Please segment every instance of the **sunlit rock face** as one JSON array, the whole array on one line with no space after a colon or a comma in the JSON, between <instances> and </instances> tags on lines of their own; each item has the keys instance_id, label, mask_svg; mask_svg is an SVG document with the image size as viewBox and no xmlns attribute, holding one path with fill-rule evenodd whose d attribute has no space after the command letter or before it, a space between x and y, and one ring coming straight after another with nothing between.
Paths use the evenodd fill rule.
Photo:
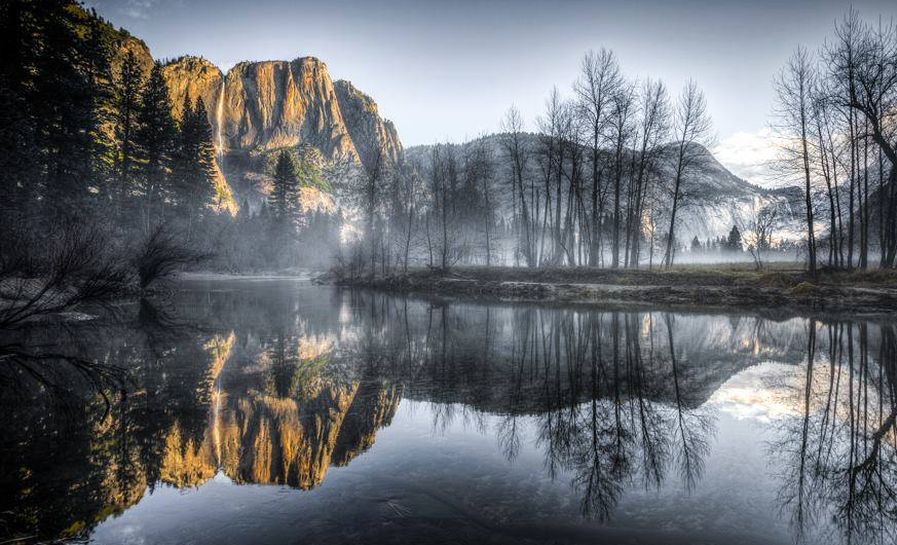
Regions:
<instances>
[{"instance_id":1,"label":"sunlit rock face","mask_svg":"<svg viewBox=\"0 0 897 545\"><path fill-rule=\"evenodd\" d=\"M353 142L360 157L365 162L374 162L378 149L385 158L393 162L401 156L402 148L395 128L392 122L381 118L377 105L372 98L354 87L351 82L339 79L334 85L339 106Z\"/></svg>"},{"instance_id":2,"label":"sunlit rock face","mask_svg":"<svg viewBox=\"0 0 897 545\"><path fill-rule=\"evenodd\" d=\"M280 484L302 489L309 489L321 484L330 465L345 465L374 444L376 432L390 423L401 398L401 390L396 387L354 383L343 385L322 384L301 401L254 392L246 396L232 397L224 394L221 411L215 414L199 442L185 434L177 423L167 433L160 480L178 487L197 486L209 480L221 469L235 483Z\"/></svg>"},{"instance_id":3,"label":"sunlit rock face","mask_svg":"<svg viewBox=\"0 0 897 545\"><path fill-rule=\"evenodd\" d=\"M303 57L288 61L242 62L233 67L226 75L217 67L205 59L187 56L166 64L164 71L176 118L180 118L185 97L202 98L206 106L213 131L223 137L216 144L219 152L263 152L274 149L304 145L316 147L327 160L342 157L354 159L371 154L379 147L388 158L395 159L401 152L401 146L393 124L381 118L376 103L345 80L333 83L325 63L313 57Z\"/></svg>"},{"instance_id":4,"label":"sunlit rock face","mask_svg":"<svg viewBox=\"0 0 897 545\"><path fill-rule=\"evenodd\" d=\"M310 147L319 152L324 161L345 160L356 163L369 160L380 152L387 161L394 162L402 156L402 147L394 125L381 117L376 102L347 81L333 81L325 63L314 57L302 57L289 61L240 62L226 73L210 61L200 57L186 55L164 63L163 75L167 84L174 118L180 122L186 100L202 100L211 126L217 159L214 177L216 197L210 206L220 212L236 214L239 203L257 204L266 198L269 155L282 148ZM109 26L108 31L114 53L111 64L113 74L119 73L123 59L132 52L145 77L149 76L155 60L145 42ZM328 199L316 193L308 196L311 208L329 209Z\"/></svg>"},{"instance_id":5,"label":"sunlit rock face","mask_svg":"<svg viewBox=\"0 0 897 545\"><path fill-rule=\"evenodd\" d=\"M110 68L117 75L120 71L122 62L129 53L133 54L140 68L144 74L149 74L154 62L148 46L142 41L132 36L119 35L115 42L115 46L113 50L115 54L111 57Z\"/></svg>"},{"instance_id":6,"label":"sunlit rock face","mask_svg":"<svg viewBox=\"0 0 897 545\"><path fill-rule=\"evenodd\" d=\"M271 61L237 64L226 77L223 128L228 149L264 150L305 144L318 148L326 158L340 156L357 157L357 153L342 116L331 79L324 63L310 56L290 61Z\"/></svg>"},{"instance_id":7,"label":"sunlit rock face","mask_svg":"<svg viewBox=\"0 0 897 545\"><path fill-rule=\"evenodd\" d=\"M185 56L165 64L164 71L175 118L180 120L186 98L203 100L213 132L219 167L216 184L219 194L226 196L219 207L234 212L233 197L257 203L267 195L269 155L279 149L305 147L317 150L324 161L345 160L352 162L372 161L379 154L386 162L395 162L401 157L402 147L394 125L381 117L373 99L346 81L333 82L325 63L313 57L303 57L288 61L240 62L225 74L216 66L203 58Z\"/></svg>"},{"instance_id":8,"label":"sunlit rock face","mask_svg":"<svg viewBox=\"0 0 897 545\"><path fill-rule=\"evenodd\" d=\"M250 358L247 367L232 371L238 380L231 389L222 385L221 372L233 356L235 336L215 336L202 346L211 359L196 396L208 400L208 424L198 429L189 430L177 419L166 431L159 475L161 482L178 487L196 487L211 479L220 471L236 483L280 484L302 489L311 489L321 484L330 465L345 465L373 445L377 431L391 422L402 396L402 388L377 381L337 380L322 374L334 348L331 340L306 337L266 350Z\"/></svg>"},{"instance_id":9,"label":"sunlit rock face","mask_svg":"<svg viewBox=\"0 0 897 545\"><path fill-rule=\"evenodd\" d=\"M163 68L163 75L169 88L169 94L175 119L180 120L182 117L185 100L188 96L191 101L202 100L210 118L210 122L214 128L215 118L215 110L223 76L220 70L213 64L206 59L190 56L185 56L166 64Z\"/></svg>"}]
</instances>

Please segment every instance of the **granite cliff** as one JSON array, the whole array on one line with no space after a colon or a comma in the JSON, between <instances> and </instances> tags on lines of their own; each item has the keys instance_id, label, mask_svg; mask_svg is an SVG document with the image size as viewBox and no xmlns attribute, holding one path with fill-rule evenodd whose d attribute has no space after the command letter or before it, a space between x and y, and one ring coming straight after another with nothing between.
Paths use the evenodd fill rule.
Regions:
<instances>
[{"instance_id":1,"label":"granite cliff","mask_svg":"<svg viewBox=\"0 0 897 545\"><path fill-rule=\"evenodd\" d=\"M268 153L287 147L311 147L318 151L325 161L344 159L357 162L372 161L380 150L387 160L396 162L402 155L403 149L394 125L381 117L378 107L372 98L345 80L333 81L325 63L314 57L300 57L290 61L241 62L225 72L205 58L187 55L164 62L163 74L168 85L174 118L180 120L186 98L203 100L215 138L219 167L215 182L219 208L235 213L237 200L257 200L265 196ZM111 68L116 72L127 53L132 52L147 76L155 60L145 42L121 30L110 29L114 51Z\"/></svg>"},{"instance_id":2,"label":"granite cliff","mask_svg":"<svg viewBox=\"0 0 897 545\"><path fill-rule=\"evenodd\" d=\"M218 139L219 153L263 153L274 149L304 145L314 147L327 159L339 158L366 159L379 148L389 159L396 160L403 151L394 126L381 118L375 102L347 81L332 81L325 63L313 57L302 57L287 61L241 62L225 73L206 59L186 56L167 63L164 72L177 118L186 96L202 98L208 110L210 123Z\"/></svg>"}]
</instances>

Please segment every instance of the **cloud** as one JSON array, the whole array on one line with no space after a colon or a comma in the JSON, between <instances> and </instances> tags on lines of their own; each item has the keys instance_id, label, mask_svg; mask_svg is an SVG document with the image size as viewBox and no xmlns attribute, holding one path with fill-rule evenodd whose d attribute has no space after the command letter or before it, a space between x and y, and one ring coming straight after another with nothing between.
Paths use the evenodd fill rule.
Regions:
<instances>
[{"instance_id":1,"label":"cloud","mask_svg":"<svg viewBox=\"0 0 897 545\"><path fill-rule=\"evenodd\" d=\"M157 4L157 0L127 0L127 2L123 9L124 14L135 19L147 19L154 6Z\"/></svg>"},{"instance_id":2,"label":"cloud","mask_svg":"<svg viewBox=\"0 0 897 545\"><path fill-rule=\"evenodd\" d=\"M103 12L117 14L127 18L144 20L148 19L156 7L160 4L160 0L84 0L83 5L87 8L93 8Z\"/></svg>"},{"instance_id":3,"label":"cloud","mask_svg":"<svg viewBox=\"0 0 897 545\"><path fill-rule=\"evenodd\" d=\"M727 168L738 176L754 184L765 187L778 187L787 185L775 171L772 166L779 153L776 138L771 129L766 128L753 132L737 132L720 141L713 151L714 156Z\"/></svg>"}]
</instances>

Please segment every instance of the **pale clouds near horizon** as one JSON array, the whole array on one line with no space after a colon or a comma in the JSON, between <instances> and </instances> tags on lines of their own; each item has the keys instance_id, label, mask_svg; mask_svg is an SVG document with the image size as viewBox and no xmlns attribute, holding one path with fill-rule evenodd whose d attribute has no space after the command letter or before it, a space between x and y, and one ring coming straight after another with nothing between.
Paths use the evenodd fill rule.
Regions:
<instances>
[{"instance_id":1,"label":"pale clouds near horizon","mask_svg":"<svg viewBox=\"0 0 897 545\"><path fill-rule=\"evenodd\" d=\"M776 137L771 129L764 128L754 132L744 131L737 132L719 141L712 151L717 160L733 173L753 184L764 187L780 187L792 185L791 180L783 179L781 175L775 172L773 165L779 154Z\"/></svg>"}]
</instances>

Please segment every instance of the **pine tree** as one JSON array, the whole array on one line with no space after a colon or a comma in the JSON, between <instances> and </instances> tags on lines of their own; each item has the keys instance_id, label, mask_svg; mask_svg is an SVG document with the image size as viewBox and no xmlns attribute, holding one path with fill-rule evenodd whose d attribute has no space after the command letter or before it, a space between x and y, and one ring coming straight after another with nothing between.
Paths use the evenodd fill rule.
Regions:
<instances>
[{"instance_id":1,"label":"pine tree","mask_svg":"<svg viewBox=\"0 0 897 545\"><path fill-rule=\"evenodd\" d=\"M269 242L268 255L270 260L282 264L292 264L296 249L297 233L300 218L299 183L297 176L297 166L291 153L283 149L277 156L272 175L272 188L269 200Z\"/></svg>"},{"instance_id":2,"label":"pine tree","mask_svg":"<svg viewBox=\"0 0 897 545\"><path fill-rule=\"evenodd\" d=\"M38 132L46 175L44 181L44 201L47 220L54 221L83 215L89 196L89 188L98 184L95 172L100 119L97 105L107 94L96 86L98 75L108 73L108 52L101 43L95 27L90 28L90 47L81 39L73 13L68 7L69 2L50 2L60 7L45 12L43 41L37 67L40 74L34 81L34 104L39 119Z\"/></svg>"},{"instance_id":3,"label":"pine tree","mask_svg":"<svg viewBox=\"0 0 897 545\"><path fill-rule=\"evenodd\" d=\"M697 236L695 236L692 241L691 246L691 251L694 252L699 252L702 250L702 246L700 241Z\"/></svg>"},{"instance_id":4,"label":"pine tree","mask_svg":"<svg viewBox=\"0 0 897 545\"><path fill-rule=\"evenodd\" d=\"M117 212L121 221L125 221L123 215L126 207L132 199L136 189L132 175L132 166L135 161L136 150L135 142L140 126L138 112L141 106L141 98L144 82L144 75L133 52L129 50L126 54L115 82L115 130L118 147L116 166L117 172L114 196Z\"/></svg>"},{"instance_id":5,"label":"pine tree","mask_svg":"<svg viewBox=\"0 0 897 545\"><path fill-rule=\"evenodd\" d=\"M208 122L206 110L201 98L194 105L187 95L184 105L172 184L173 200L182 219L186 221L189 233L196 222L204 218L214 195L214 151L211 127Z\"/></svg>"},{"instance_id":6,"label":"pine tree","mask_svg":"<svg viewBox=\"0 0 897 545\"><path fill-rule=\"evenodd\" d=\"M108 72L109 44L96 19L81 17L72 0L51 0L36 2L10 0L0 3L0 124L0 192L12 195L20 212L39 202L48 222L84 215L91 188L101 186L96 175L97 146L99 141L99 105L108 98L100 84Z\"/></svg>"},{"instance_id":7,"label":"pine tree","mask_svg":"<svg viewBox=\"0 0 897 545\"><path fill-rule=\"evenodd\" d=\"M282 233L294 235L299 218L299 184L296 172L296 165L290 153L284 150L279 153L275 164L272 182L272 189L270 199L270 209L272 216L272 221Z\"/></svg>"},{"instance_id":8,"label":"pine tree","mask_svg":"<svg viewBox=\"0 0 897 545\"><path fill-rule=\"evenodd\" d=\"M31 158L37 153L33 123L28 111L27 88L29 60L29 34L25 28L25 13L21 2L0 2L0 56L3 60L0 64L0 231L9 232L6 228L20 221L27 205L35 201L34 192L37 177L36 162Z\"/></svg>"},{"instance_id":9,"label":"pine tree","mask_svg":"<svg viewBox=\"0 0 897 545\"><path fill-rule=\"evenodd\" d=\"M197 98L193 121L195 128L197 146L196 165L196 184L193 192L195 205L202 212L206 211L210 202L216 195L215 186L216 168L217 168L215 155L214 138L212 127L208 120L208 113L202 98Z\"/></svg>"},{"instance_id":10,"label":"pine tree","mask_svg":"<svg viewBox=\"0 0 897 545\"><path fill-rule=\"evenodd\" d=\"M739 252L743 250L742 243L742 239L741 234L737 226L733 226L729 234L726 244L727 249L731 251L735 251Z\"/></svg>"},{"instance_id":11,"label":"pine tree","mask_svg":"<svg viewBox=\"0 0 897 545\"><path fill-rule=\"evenodd\" d=\"M166 83L163 77L161 64L155 63L142 95L138 112L138 126L135 142L139 174L140 192L142 200L141 213L144 229L148 232L154 224L162 219L165 202L172 198L167 182L169 174L174 167L176 148L175 144L180 134L171 113L171 106Z\"/></svg>"}]
</instances>

